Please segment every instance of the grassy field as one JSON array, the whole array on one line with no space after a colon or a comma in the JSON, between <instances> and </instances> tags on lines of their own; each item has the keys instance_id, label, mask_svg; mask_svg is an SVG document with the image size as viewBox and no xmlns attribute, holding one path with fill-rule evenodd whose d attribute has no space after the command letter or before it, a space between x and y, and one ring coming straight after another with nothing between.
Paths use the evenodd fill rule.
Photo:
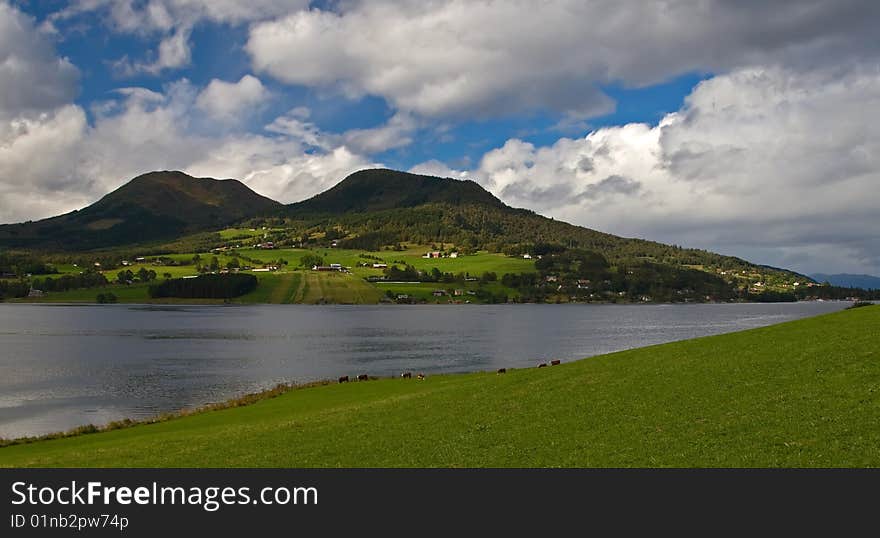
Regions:
<instances>
[{"instance_id":1,"label":"grassy field","mask_svg":"<svg viewBox=\"0 0 880 538\"><path fill-rule=\"evenodd\" d=\"M880 466L880 306L873 306L748 331L626 351L548 368L427 377L426 381L391 379L301 389L245 407L204 413L154 424L64 439L0 448L0 466L248 467L499 466L772 466Z\"/></svg>"},{"instance_id":2,"label":"grassy field","mask_svg":"<svg viewBox=\"0 0 880 538\"><path fill-rule=\"evenodd\" d=\"M232 301L240 303L305 303L376 304L389 287L366 282L363 278L383 275L383 270L359 266L363 263L371 264L379 260L361 257L363 253L375 257L389 264L409 264L426 271L436 267L444 272L465 273L478 276L488 271L495 272L499 278L506 272L516 273L534 271L534 263L530 260L483 252L458 258L424 259L420 256L430 247L413 247L405 251L387 251L368 253L361 250L331 249L240 249L239 253L246 258L268 264L283 260L288 263L277 273L255 273L259 281L258 289ZM194 265L164 266L145 263L107 271L105 275L112 284L103 288L77 289L61 292L52 292L41 298L16 299L15 302L95 302L98 293L112 292L120 302L135 303L158 302L175 302L166 300L157 301L149 297L146 284L137 283L130 285L116 284L117 273L125 268L136 274L142 268L155 271L160 281L166 272L175 278L197 274ZM339 263L352 269L351 274L314 273L300 265L302 258L310 254L316 254L324 258L326 264ZM468 288L476 289L476 284L416 284L391 288L396 293L407 293L403 288L413 288L413 296L434 302L431 292L435 289ZM508 290L495 283L486 288L496 293L516 294L514 290ZM172 254L169 258L189 263L194 254ZM235 258L221 253L217 257L221 268ZM229 229L220 233L228 235L251 233L248 229ZM67 273L78 273L80 268L71 265L60 267ZM213 255L209 253L201 253L202 263L208 263ZM206 300L196 302L217 303L221 300ZM479 302L475 297L466 297L473 302Z\"/></svg>"}]
</instances>

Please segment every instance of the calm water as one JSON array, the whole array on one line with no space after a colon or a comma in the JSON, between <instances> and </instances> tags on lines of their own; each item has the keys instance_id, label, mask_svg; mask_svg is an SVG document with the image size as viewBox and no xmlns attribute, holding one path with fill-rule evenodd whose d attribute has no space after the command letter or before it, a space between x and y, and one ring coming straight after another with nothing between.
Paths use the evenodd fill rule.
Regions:
<instances>
[{"instance_id":1,"label":"calm water","mask_svg":"<svg viewBox=\"0 0 880 538\"><path fill-rule=\"evenodd\" d=\"M767 325L842 309L849 303L827 302L780 304L654 305L344 306L263 305L259 306L69 306L0 304L0 437L14 437L58 431L89 423L100 424L127 417L137 418L222 400L285 382L298 382L356 374L393 375L405 370L429 373L496 369L500 367L525 367L550 358L570 360L628 348Z\"/></svg>"}]
</instances>

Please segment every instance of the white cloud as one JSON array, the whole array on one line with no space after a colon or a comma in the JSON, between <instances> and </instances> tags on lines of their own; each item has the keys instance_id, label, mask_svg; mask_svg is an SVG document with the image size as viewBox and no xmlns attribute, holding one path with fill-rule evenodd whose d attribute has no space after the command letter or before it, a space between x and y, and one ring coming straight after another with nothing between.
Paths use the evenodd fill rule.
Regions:
<instances>
[{"instance_id":1,"label":"white cloud","mask_svg":"<svg viewBox=\"0 0 880 538\"><path fill-rule=\"evenodd\" d=\"M405 113L397 113L384 124L378 127L363 129L353 129L345 132L342 137L346 145L356 151L367 154L372 154L406 146L412 143L412 135L420 126L418 121L410 115Z\"/></svg>"},{"instance_id":2,"label":"white cloud","mask_svg":"<svg viewBox=\"0 0 880 538\"><path fill-rule=\"evenodd\" d=\"M76 95L78 80L78 71L67 59L57 57L50 37L37 29L32 18L22 13L4 1L0 0L0 121L24 114L39 113L69 102Z\"/></svg>"},{"instance_id":3,"label":"white cloud","mask_svg":"<svg viewBox=\"0 0 880 538\"><path fill-rule=\"evenodd\" d=\"M269 91L265 88L259 79L251 75L245 75L237 82L229 82L213 79L199 95L196 101L196 106L215 119L225 122L234 122L253 111L262 107L270 97Z\"/></svg>"},{"instance_id":4,"label":"white cloud","mask_svg":"<svg viewBox=\"0 0 880 538\"><path fill-rule=\"evenodd\" d=\"M93 124L89 125L82 109L75 105L67 105L34 118L1 124L0 137L0 222L12 222L55 215L86 206L138 174L159 169L179 169L198 176L233 177L240 179L259 192L283 202L298 201L328 188L353 171L379 165L345 146L339 135L326 135L317 130L322 146L316 149L308 133L294 130L267 130L265 135L236 133L206 134L193 128L193 109L202 92L185 79L169 85L160 93L140 88L123 88L117 91L118 98L106 102L96 110ZM304 117L306 113L300 108L284 118Z\"/></svg>"},{"instance_id":5,"label":"white cloud","mask_svg":"<svg viewBox=\"0 0 880 538\"><path fill-rule=\"evenodd\" d=\"M98 13L102 16L105 24L116 32L139 35L146 39L159 34L160 40L155 51L150 51L145 58L130 58L125 56L117 60L115 66L119 75L128 76L143 73L158 75L165 71L189 66L192 56L190 39L193 28L202 21L236 25L278 16L308 6L308 0L150 0L146 1L126 0L76 0L47 19L48 24L55 26L61 22Z\"/></svg>"},{"instance_id":6,"label":"white cloud","mask_svg":"<svg viewBox=\"0 0 880 538\"><path fill-rule=\"evenodd\" d=\"M621 235L643 237L741 255L755 261L810 270L880 271L880 230L874 193L880 192L880 71L875 67L845 73L799 73L777 68L744 69L706 81L695 87L682 110L666 116L657 126L634 124L599 129L580 139L563 138L543 148L515 139L485 154L476 168L466 173L447 169L433 161L414 170L459 177L472 176L510 204L528 207L564 220Z\"/></svg>"},{"instance_id":7,"label":"white cloud","mask_svg":"<svg viewBox=\"0 0 880 538\"><path fill-rule=\"evenodd\" d=\"M599 89L603 84L647 85L692 71L723 71L740 66L779 63L807 68L845 63L874 56L880 46L874 37L880 4L866 0L819 1L773 3L712 0L664 2L605 2L516 0L505 2L440 0L428 3L415 0L377 0L338 3L338 12L311 9L253 25L246 48L256 69L288 83L339 88L350 94L371 94L385 97L396 109L426 116L487 116L546 109L564 114L567 123L608 111L613 105Z\"/></svg>"}]
</instances>

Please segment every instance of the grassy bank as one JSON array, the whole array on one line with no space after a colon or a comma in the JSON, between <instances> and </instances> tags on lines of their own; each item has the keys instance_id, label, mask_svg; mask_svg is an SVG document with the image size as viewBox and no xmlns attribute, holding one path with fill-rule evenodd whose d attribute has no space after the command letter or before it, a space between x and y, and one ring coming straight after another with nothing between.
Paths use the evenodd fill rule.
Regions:
<instances>
[{"instance_id":1,"label":"grassy bank","mask_svg":"<svg viewBox=\"0 0 880 538\"><path fill-rule=\"evenodd\" d=\"M880 466L880 306L871 306L748 331L638 349L547 368L429 377L425 381L392 379L299 389L246 407L204 413L160 423L0 449L0 466L358 466Z\"/></svg>"}]
</instances>

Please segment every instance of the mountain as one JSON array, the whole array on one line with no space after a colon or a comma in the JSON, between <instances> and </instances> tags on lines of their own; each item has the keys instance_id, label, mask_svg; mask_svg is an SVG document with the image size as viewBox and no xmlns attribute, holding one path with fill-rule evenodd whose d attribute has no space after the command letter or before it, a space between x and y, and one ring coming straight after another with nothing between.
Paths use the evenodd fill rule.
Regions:
<instances>
[{"instance_id":1,"label":"mountain","mask_svg":"<svg viewBox=\"0 0 880 538\"><path fill-rule=\"evenodd\" d=\"M232 179L195 178L178 171L159 171L138 176L88 207L60 216L33 222L0 226L0 245L21 248L74 250L96 248L174 238L184 234L219 228L252 216L269 214L283 208L281 204L254 192L238 180Z\"/></svg>"},{"instance_id":2,"label":"mountain","mask_svg":"<svg viewBox=\"0 0 880 538\"><path fill-rule=\"evenodd\" d=\"M454 205L477 204L500 208L506 206L498 199L475 182L470 180L460 180L420 175L385 169L370 169L355 172L330 189L307 200L287 206L292 214L332 214L358 212L367 212L416 207L426 204L437 203Z\"/></svg>"},{"instance_id":3,"label":"mountain","mask_svg":"<svg viewBox=\"0 0 880 538\"><path fill-rule=\"evenodd\" d=\"M508 206L473 181L434 177L382 169L355 172L330 189L307 200L287 206L286 213L300 233L310 234L331 232L342 237L338 244L348 248L376 250L384 246L407 242L420 244L451 243L461 248L484 249L512 254L534 253L535 246L550 243L600 252L611 264L654 263L677 266L685 265L710 267L718 271L731 270L782 275L788 279L801 277L783 269L760 267L740 259L697 249L688 249L640 239L620 237L545 217L532 211Z\"/></svg>"},{"instance_id":4,"label":"mountain","mask_svg":"<svg viewBox=\"0 0 880 538\"><path fill-rule=\"evenodd\" d=\"M835 286L851 288L858 288L870 290L875 289L880 290L880 277L862 274L828 274L818 273L810 276L818 282L827 282Z\"/></svg>"},{"instance_id":5,"label":"mountain","mask_svg":"<svg viewBox=\"0 0 880 538\"><path fill-rule=\"evenodd\" d=\"M36 222L0 226L0 246L37 250L83 250L149 243L168 252L190 252L195 244L188 240L177 246L168 243L199 232L214 231L234 223L269 226L272 240L277 246L307 245L326 246L334 239L341 248L375 250L407 243L425 245L452 244L462 251L486 250L516 255L537 253L564 247L596 252L621 271L634 271L649 265L675 269L656 278L662 280L679 279L679 272L698 270L735 281L739 286L747 286L749 279L771 283L805 279L786 270L761 267L735 257L634 238L624 238L542 216L532 211L510 207L473 181L427 176L384 169L355 171L332 188L309 199L285 206L255 193L239 181L192 177L180 172L153 172L139 176L87 208ZM219 243L219 237L203 237L196 241L203 247Z\"/></svg>"}]
</instances>

